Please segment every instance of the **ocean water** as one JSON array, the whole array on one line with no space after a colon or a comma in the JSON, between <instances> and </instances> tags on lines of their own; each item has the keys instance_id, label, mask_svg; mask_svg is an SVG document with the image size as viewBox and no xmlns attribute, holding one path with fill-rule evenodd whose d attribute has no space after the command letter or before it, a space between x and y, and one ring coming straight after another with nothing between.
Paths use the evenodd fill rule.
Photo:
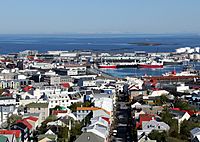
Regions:
<instances>
[{"instance_id":1,"label":"ocean water","mask_svg":"<svg viewBox=\"0 0 200 142\"><path fill-rule=\"evenodd\" d=\"M171 72L175 70L177 73L182 71L184 67L184 65L167 65L169 66L164 66L164 68L157 69L143 68L129 68L113 69L100 69L107 73L112 75L116 77L120 77L123 78L128 76L135 77L140 77L145 75L152 76L160 76L166 73ZM193 69L200 70L200 63L191 63L192 66L193 64Z\"/></svg>"},{"instance_id":2,"label":"ocean water","mask_svg":"<svg viewBox=\"0 0 200 142\"><path fill-rule=\"evenodd\" d=\"M87 35L73 34L71 35L0 35L0 54L4 54L17 52L25 50L37 50L40 52L45 52L49 50L89 50L97 52L114 52L118 53L129 52L139 51L154 52L173 52L177 48L188 46L195 47L200 45L200 35L141 35L121 34L115 35L107 34L109 35L103 34L97 35L93 34ZM163 45L155 46L143 46L133 45L127 44L131 42L151 42L160 43Z\"/></svg>"},{"instance_id":3,"label":"ocean water","mask_svg":"<svg viewBox=\"0 0 200 142\"><path fill-rule=\"evenodd\" d=\"M119 53L128 52L128 53L136 51L157 52L174 52L176 48L184 47L188 46L191 47L195 47L200 46L200 35L142 35L120 34L88 34L90 35L82 34L72 34L70 35L0 35L0 54L14 53L26 50L37 50L40 52L46 52L50 50L65 50L69 51L78 50L90 50L96 52L112 52ZM164 73L169 72L175 69L178 73L182 70L183 66L179 66L167 66L162 69L139 69L135 68L113 69L108 69L103 71L109 73L118 77L133 76L142 76L146 74L149 75L161 75ZM132 42L133 43L141 42L145 42L162 43L158 46L142 46L127 44ZM195 68L199 70L200 68L198 63Z\"/></svg>"}]
</instances>

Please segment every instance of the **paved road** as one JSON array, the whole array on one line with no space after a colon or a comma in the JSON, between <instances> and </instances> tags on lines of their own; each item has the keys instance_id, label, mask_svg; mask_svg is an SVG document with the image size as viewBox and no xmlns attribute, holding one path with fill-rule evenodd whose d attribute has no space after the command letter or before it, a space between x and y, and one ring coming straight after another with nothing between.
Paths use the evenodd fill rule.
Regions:
<instances>
[{"instance_id":1,"label":"paved road","mask_svg":"<svg viewBox=\"0 0 200 142\"><path fill-rule=\"evenodd\" d=\"M115 136L112 136L112 141L115 142L132 142L131 133L130 133L131 131L130 130L131 126L129 122L130 112L130 107L127 101L125 100L127 100L124 96L123 94L119 94L119 100L116 104L117 107L118 105L116 112L116 116L118 120L116 127L113 129L117 130L117 132Z\"/></svg>"}]
</instances>

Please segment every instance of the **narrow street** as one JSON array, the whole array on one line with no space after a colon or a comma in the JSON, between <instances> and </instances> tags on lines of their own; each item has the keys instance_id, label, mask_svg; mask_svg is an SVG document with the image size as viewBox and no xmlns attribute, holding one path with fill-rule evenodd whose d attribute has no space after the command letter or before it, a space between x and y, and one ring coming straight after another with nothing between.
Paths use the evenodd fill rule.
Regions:
<instances>
[{"instance_id":1,"label":"narrow street","mask_svg":"<svg viewBox=\"0 0 200 142\"><path fill-rule=\"evenodd\" d=\"M118 101L116 103L116 121L117 119L116 125L114 129L116 131L115 135L112 135L112 141L115 142L132 142L131 130L132 124L130 123L131 113L130 105L128 101L128 95L124 94L125 93L121 93L119 94L118 95Z\"/></svg>"}]
</instances>

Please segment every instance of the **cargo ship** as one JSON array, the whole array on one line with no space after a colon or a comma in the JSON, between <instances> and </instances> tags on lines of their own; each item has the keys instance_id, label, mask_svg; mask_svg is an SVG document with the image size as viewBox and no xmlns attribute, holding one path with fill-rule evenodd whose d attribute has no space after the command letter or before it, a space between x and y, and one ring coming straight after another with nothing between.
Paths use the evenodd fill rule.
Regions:
<instances>
[{"instance_id":1,"label":"cargo ship","mask_svg":"<svg viewBox=\"0 0 200 142\"><path fill-rule=\"evenodd\" d=\"M98 67L99 68L113 69L116 69L117 67L117 65L110 63L101 63L103 64L99 64Z\"/></svg>"},{"instance_id":2,"label":"cargo ship","mask_svg":"<svg viewBox=\"0 0 200 142\"><path fill-rule=\"evenodd\" d=\"M116 64L117 68L132 68L130 67L136 68L137 67L137 63L135 62L121 62L123 63L118 63Z\"/></svg>"},{"instance_id":3,"label":"cargo ship","mask_svg":"<svg viewBox=\"0 0 200 142\"><path fill-rule=\"evenodd\" d=\"M148 62L140 63L138 64L138 68L163 68L163 62L159 61L146 61Z\"/></svg>"}]
</instances>

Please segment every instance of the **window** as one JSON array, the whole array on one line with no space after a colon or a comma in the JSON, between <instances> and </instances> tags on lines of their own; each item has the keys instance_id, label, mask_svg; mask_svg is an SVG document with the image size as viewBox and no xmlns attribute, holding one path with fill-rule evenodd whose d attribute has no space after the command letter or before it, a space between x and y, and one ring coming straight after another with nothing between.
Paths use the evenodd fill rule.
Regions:
<instances>
[{"instance_id":1,"label":"window","mask_svg":"<svg viewBox=\"0 0 200 142\"><path fill-rule=\"evenodd\" d=\"M38 108L38 110L41 110L41 108Z\"/></svg>"},{"instance_id":2,"label":"window","mask_svg":"<svg viewBox=\"0 0 200 142\"><path fill-rule=\"evenodd\" d=\"M158 129L160 129L160 126L158 126Z\"/></svg>"}]
</instances>

